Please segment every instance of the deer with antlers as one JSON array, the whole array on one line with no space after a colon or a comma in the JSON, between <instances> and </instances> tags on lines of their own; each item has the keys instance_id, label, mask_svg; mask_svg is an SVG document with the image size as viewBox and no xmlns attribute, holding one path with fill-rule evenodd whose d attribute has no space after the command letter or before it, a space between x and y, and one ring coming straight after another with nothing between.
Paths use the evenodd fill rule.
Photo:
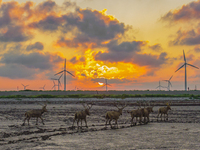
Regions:
<instances>
[{"instance_id":1,"label":"deer with antlers","mask_svg":"<svg viewBox=\"0 0 200 150\"><path fill-rule=\"evenodd\" d=\"M30 110L25 113L25 117L24 122L22 125L23 127L25 124L26 119L28 123L29 126L29 121L31 117L36 117L36 125L38 125L38 118L40 118L44 126L44 123L42 117L41 117L44 112L47 112L46 105L47 107L47 103L44 103L46 104L41 106L43 106L42 109L36 109Z\"/></svg>"},{"instance_id":2,"label":"deer with antlers","mask_svg":"<svg viewBox=\"0 0 200 150\"><path fill-rule=\"evenodd\" d=\"M171 102L170 104L168 103L165 104L168 106L159 108L157 118L157 122L158 120L159 114L162 122L162 114L164 114L164 121L168 120L168 110L171 110L171 106L170 108ZM165 116L166 114L166 118Z\"/></svg>"},{"instance_id":3,"label":"deer with antlers","mask_svg":"<svg viewBox=\"0 0 200 150\"><path fill-rule=\"evenodd\" d=\"M122 110L127 106L125 102L125 104L123 107L122 105L120 109L119 106L115 104L113 105L119 109L116 111L109 111L107 112L105 117L106 119L106 124L105 125L107 126L108 119L109 121L109 125L110 123L111 128L113 128L111 124L111 122L114 118L115 122L115 123L117 126L118 129L118 125L117 120L118 120L120 115L122 115Z\"/></svg>"},{"instance_id":4,"label":"deer with antlers","mask_svg":"<svg viewBox=\"0 0 200 150\"><path fill-rule=\"evenodd\" d=\"M82 120L86 121L85 122L86 127L88 128L87 123L86 116L91 114L90 113L89 111L93 105L93 103L89 104L91 105L87 104L87 106L84 105L84 103L82 104L85 109L81 111L75 113L75 114L72 127L74 127L74 123L77 119L77 128L79 128L79 122L81 119L81 129L82 127Z\"/></svg>"},{"instance_id":5,"label":"deer with antlers","mask_svg":"<svg viewBox=\"0 0 200 150\"><path fill-rule=\"evenodd\" d=\"M144 120L144 122L145 124L149 122L150 121L149 117L150 113L154 112L153 111L153 107L155 106L151 106L149 102L149 106L145 108L145 107L141 109L143 114Z\"/></svg>"},{"instance_id":6,"label":"deer with antlers","mask_svg":"<svg viewBox=\"0 0 200 150\"><path fill-rule=\"evenodd\" d=\"M127 111L127 114L128 112L131 116L131 125L137 125L138 118L139 116L139 122L141 125L143 114L141 110L141 103L139 103L139 105L138 109L130 110L132 111ZM135 117L136 122L134 123L133 124L133 120Z\"/></svg>"}]
</instances>

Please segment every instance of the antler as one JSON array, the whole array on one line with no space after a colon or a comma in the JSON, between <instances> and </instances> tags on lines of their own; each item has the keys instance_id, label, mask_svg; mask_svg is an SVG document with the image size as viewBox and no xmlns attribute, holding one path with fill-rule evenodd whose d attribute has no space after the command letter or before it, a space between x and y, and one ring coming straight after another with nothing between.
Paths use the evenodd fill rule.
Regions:
<instances>
[{"instance_id":1,"label":"antler","mask_svg":"<svg viewBox=\"0 0 200 150\"><path fill-rule=\"evenodd\" d=\"M124 106L120 103L119 102L117 103L121 105L121 108L119 108L119 106L115 103L114 102L114 106L118 108L119 109L124 109L127 105L126 101L124 105Z\"/></svg>"},{"instance_id":2,"label":"antler","mask_svg":"<svg viewBox=\"0 0 200 150\"><path fill-rule=\"evenodd\" d=\"M85 105L84 104L83 102L82 104L85 109L87 109Z\"/></svg>"},{"instance_id":3,"label":"antler","mask_svg":"<svg viewBox=\"0 0 200 150\"><path fill-rule=\"evenodd\" d=\"M88 103L87 105L88 109L92 109L91 108L93 105L93 101L90 105L90 107Z\"/></svg>"},{"instance_id":4,"label":"antler","mask_svg":"<svg viewBox=\"0 0 200 150\"><path fill-rule=\"evenodd\" d=\"M46 99L46 103L45 101L44 106L47 106L48 101Z\"/></svg>"},{"instance_id":5,"label":"antler","mask_svg":"<svg viewBox=\"0 0 200 150\"><path fill-rule=\"evenodd\" d=\"M119 109L120 109L117 105L115 101L113 105ZM119 103L119 102L118 101L118 103Z\"/></svg>"},{"instance_id":6,"label":"antler","mask_svg":"<svg viewBox=\"0 0 200 150\"><path fill-rule=\"evenodd\" d=\"M125 109L123 108L127 107L127 102L125 102L124 106L121 108Z\"/></svg>"},{"instance_id":7,"label":"antler","mask_svg":"<svg viewBox=\"0 0 200 150\"><path fill-rule=\"evenodd\" d=\"M39 105L43 106L45 106L39 103L40 102L35 102Z\"/></svg>"}]
</instances>

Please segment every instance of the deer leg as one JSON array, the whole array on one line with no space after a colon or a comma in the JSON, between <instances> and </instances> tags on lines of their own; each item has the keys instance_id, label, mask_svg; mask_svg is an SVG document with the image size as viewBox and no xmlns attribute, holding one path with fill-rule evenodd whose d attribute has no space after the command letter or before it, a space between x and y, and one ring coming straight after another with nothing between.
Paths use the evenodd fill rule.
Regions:
<instances>
[{"instance_id":1,"label":"deer leg","mask_svg":"<svg viewBox=\"0 0 200 150\"><path fill-rule=\"evenodd\" d=\"M81 129L82 127L82 118L81 120Z\"/></svg>"},{"instance_id":2,"label":"deer leg","mask_svg":"<svg viewBox=\"0 0 200 150\"><path fill-rule=\"evenodd\" d=\"M38 125L38 116L36 119L36 125Z\"/></svg>"},{"instance_id":3,"label":"deer leg","mask_svg":"<svg viewBox=\"0 0 200 150\"><path fill-rule=\"evenodd\" d=\"M137 119L135 125L137 125L137 121L138 123L138 120L141 125L142 117L140 116L139 115L139 120ZM137 118L138 118L137 116L136 119Z\"/></svg>"},{"instance_id":4,"label":"deer leg","mask_svg":"<svg viewBox=\"0 0 200 150\"><path fill-rule=\"evenodd\" d=\"M43 125L45 125L43 121L42 117L38 117L42 120Z\"/></svg>"},{"instance_id":5,"label":"deer leg","mask_svg":"<svg viewBox=\"0 0 200 150\"><path fill-rule=\"evenodd\" d=\"M134 117L132 117L131 121L131 125L133 125L133 121Z\"/></svg>"},{"instance_id":6,"label":"deer leg","mask_svg":"<svg viewBox=\"0 0 200 150\"><path fill-rule=\"evenodd\" d=\"M111 121L113 120L111 119L110 118L109 123L112 129Z\"/></svg>"},{"instance_id":7,"label":"deer leg","mask_svg":"<svg viewBox=\"0 0 200 150\"><path fill-rule=\"evenodd\" d=\"M158 122L159 113L158 111L157 120Z\"/></svg>"},{"instance_id":8,"label":"deer leg","mask_svg":"<svg viewBox=\"0 0 200 150\"><path fill-rule=\"evenodd\" d=\"M168 112L166 115L166 120L168 120Z\"/></svg>"},{"instance_id":9,"label":"deer leg","mask_svg":"<svg viewBox=\"0 0 200 150\"><path fill-rule=\"evenodd\" d=\"M138 117L135 117L135 125L136 125L138 121Z\"/></svg>"},{"instance_id":10,"label":"deer leg","mask_svg":"<svg viewBox=\"0 0 200 150\"><path fill-rule=\"evenodd\" d=\"M25 120L26 122L27 117L25 117L24 122L22 125L23 127L25 124Z\"/></svg>"},{"instance_id":11,"label":"deer leg","mask_svg":"<svg viewBox=\"0 0 200 150\"><path fill-rule=\"evenodd\" d=\"M30 118L28 118L27 120L28 122L28 126L29 124L29 122Z\"/></svg>"},{"instance_id":12,"label":"deer leg","mask_svg":"<svg viewBox=\"0 0 200 150\"><path fill-rule=\"evenodd\" d=\"M88 128L86 118L84 120L87 128Z\"/></svg>"},{"instance_id":13,"label":"deer leg","mask_svg":"<svg viewBox=\"0 0 200 150\"><path fill-rule=\"evenodd\" d=\"M77 121L77 128L79 128L79 118Z\"/></svg>"},{"instance_id":14,"label":"deer leg","mask_svg":"<svg viewBox=\"0 0 200 150\"><path fill-rule=\"evenodd\" d=\"M116 123L114 124L117 124L117 129L118 127L118 125L117 120L116 118Z\"/></svg>"},{"instance_id":15,"label":"deer leg","mask_svg":"<svg viewBox=\"0 0 200 150\"><path fill-rule=\"evenodd\" d=\"M107 126L107 123L108 119L106 119L106 123L105 126Z\"/></svg>"},{"instance_id":16,"label":"deer leg","mask_svg":"<svg viewBox=\"0 0 200 150\"><path fill-rule=\"evenodd\" d=\"M162 122L162 112L160 116L161 120Z\"/></svg>"},{"instance_id":17,"label":"deer leg","mask_svg":"<svg viewBox=\"0 0 200 150\"><path fill-rule=\"evenodd\" d=\"M138 119L138 117L135 117L135 124L136 126L138 121L140 122L140 117L139 120Z\"/></svg>"},{"instance_id":18,"label":"deer leg","mask_svg":"<svg viewBox=\"0 0 200 150\"><path fill-rule=\"evenodd\" d=\"M74 118L72 127L74 127L74 124L77 119L76 116Z\"/></svg>"},{"instance_id":19,"label":"deer leg","mask_svg":"<svg viewBox=\"0 0 200 150\"><path fill-rule=\"evenodd\" d=\"M147 124L149 121L149 114L147 117Z\"/></svg>"}]
</instances>

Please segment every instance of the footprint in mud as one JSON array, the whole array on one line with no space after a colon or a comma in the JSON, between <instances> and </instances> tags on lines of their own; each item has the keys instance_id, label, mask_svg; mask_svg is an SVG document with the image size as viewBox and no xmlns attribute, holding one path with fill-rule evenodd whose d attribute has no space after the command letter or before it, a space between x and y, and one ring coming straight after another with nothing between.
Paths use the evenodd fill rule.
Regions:
<instances>
[{"instance_id":1,"label":"footprint in mud","mask_svg":"<svg viewBox=\"0 0 200 150\"><path fill-rule=\"evenodd\" d=\"M19 126L17 125L10 125L7 127L14 128L19 128Z\"/></svg>"},{"instance_id":2,"label":"footprint in mud","mask_svg":"<svg viewBox=\"0 0 200 150\"><path fill-rule=\"evenodd\" d=\"M44 135L46 136L41 136L42 140L50 140L51 139L49 135Z\"/></svg>"}]
</instances>

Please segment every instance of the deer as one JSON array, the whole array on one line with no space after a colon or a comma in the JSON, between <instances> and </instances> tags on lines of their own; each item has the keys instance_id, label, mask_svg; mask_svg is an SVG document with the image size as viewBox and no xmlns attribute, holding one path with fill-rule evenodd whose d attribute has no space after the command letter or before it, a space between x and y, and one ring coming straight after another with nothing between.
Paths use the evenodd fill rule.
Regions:
<instances>
[{"instance_id":1,"label":"deer","mask_svg":"<svg viewBox=\"0 0 200 150\"><path fill-rule=\"evenodd\" d=\"M137 118L139 117L139 123L141 124L142 119L143 115L143 114L140 108L130 111L128 111L126 112L131 114L131 125L133 125L133 120L135 116L136 120L135 125L137 125L137 120L138 122Z\"/></svg>"},{"instance_id":2,"label":"deer","mask_svg":"<svg viewBox=\"0 0 200 150\"><path fill-rule=\"evenodd\" d=\"M159 108L157 118L157 122L158 120L159 114L162 122L162 116L164 113L164 121L168 120L168 110L172 110L171 109L170 105L172 104L166 103L166 105L168 106ZM166 118L165 116L166 113Z\"/></svg>"},{"instance_id":3,"label":"deer","mask_svg":"<svg viewBox=\"0 0 200 150\"><path fill-rule=\"evenodd\" d=\"M114 118L115 122L115 123L117 126L118 129L118 125L117 120L118 120L120 115L122 115L122 110L127 106L125 102L125 105L120 108L118 108L120 107L115 104L113 105L119 109L116 111L108 111L106 114L105 119L106 117L106 122L105 126L107 126L107 123L109 119L109 123L111 127L111 130L113 128L111 124L111 122Z\"/></svg>"},{"instance_id":4,"label":"deer","mask_svg":"<svg viewBox=\"0 0 200 150\"><path fill-rule=\"evenodd\" d=\"M134 110L128 111L126 112L130 114L131 114L131 125L133 125L133 119L136 118L135 126L136 124L137 126L137 120L138 122L137 118L139 117L139 123L141 124L142 119L143 115L142 111L141 110L141 103L139 107L139 108Z\"/></svg>"},{"instance_id":5,"label":"deer","mask_svg":"<svg viewBox=\"0 0 200 150\"><path fill-rule=\"evenodd\" d=\"M91 103L89 107L88 103L86 107L84 104L82 104L85 109L81 111L75 113L75 114L72 127L74 127L74 124L77 119L77 127L79 130L79 122L81 119L81 129L82 127L82 120L86 121L85 122L86 129L87 127L88 129L86 117L88 115L89 117L90 113L89 111L93 105L93 102L92 105Z\"/></svg>"},{"instance_id":6,"label":"deer","mask_svg":"<svg viewBox=\"0 0 200 150\"><path fill-rule=\"evenodd\" d=\"M42 118L43 117L41 117L44 112L47 112L46 106L47 106L47 103L45 103L45 105L43 105L42 109L36 109L30 110L25 113L25 117L24 122L22 125L23 127L25 124L26 119L28 123L29 126L29 122L30 118L35 117L36 119L36 125L38 125L38 118L40 118L44 126L44 122Z\"/></svg>"},{"instance_id":7,"label":"deer","mask_svg":"<svg viewBox=\"0 0 200 150\"><path fill-rule=\"evenodd\" d=\"M153 107L155 106L150 106L150 102L149 105L149 106L145 108L145 107L141 109L141 110L143 114L144 120L144 124L146 124L150 121L149 118L149 114L153 112ZM147 121L146 119L147 117Z\"/></svg>"}]
</instances>

